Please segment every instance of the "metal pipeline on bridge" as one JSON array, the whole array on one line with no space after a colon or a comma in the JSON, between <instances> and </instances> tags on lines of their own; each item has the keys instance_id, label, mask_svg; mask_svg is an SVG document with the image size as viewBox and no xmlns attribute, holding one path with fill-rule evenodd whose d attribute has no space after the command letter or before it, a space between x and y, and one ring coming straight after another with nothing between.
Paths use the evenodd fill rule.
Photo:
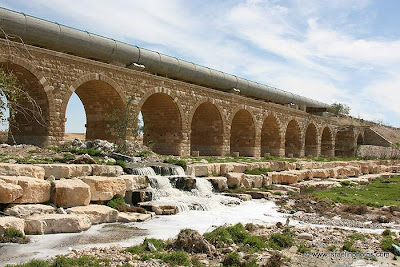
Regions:
<instances>
[{"instance_id":1,"label":"metal pipeline on bridge","mask_svg":"<svg viewBox=\"0 0 400 267\"><path fill-rule=\"evenodd\" d=\"M91 33L62 25L0 7L0 27L7 34L20 37L27 44L37 46L56 51L61 52L137 70L143 65L144 71L162 76L227 92L233 90L245 96L281 104L293 104L315 109L326 109L329 105L318 101L265 85L216 70L172 57L153 51L145 49Z\"/></svg>"}]
</instances>

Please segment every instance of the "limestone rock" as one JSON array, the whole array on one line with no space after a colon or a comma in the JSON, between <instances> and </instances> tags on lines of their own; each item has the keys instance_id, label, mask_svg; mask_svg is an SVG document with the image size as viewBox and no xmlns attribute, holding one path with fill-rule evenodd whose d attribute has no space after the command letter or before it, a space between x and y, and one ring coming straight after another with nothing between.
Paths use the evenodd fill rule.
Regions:
<instances>
[{"instance_id":1,"label":"limestone rock","mask_svg":"<svg viewBox=\"0 0 400 267\"><path fill-rule=\"evenodd\" d=\"M315 169L311 170L312 174L311 174L313 178L328 178L330 177L330 173L328 169Z\"/></svg>"},{"instance_id":2,"label":"limestone rock","mask_svg":"<svg viewBox=\"0 0 400 267\"><path fill-rule=\"evenodd\" d=\"M227 179L226 177L207 177L206 179L211 182L215 190L219 191L223 191L227 189L228 188Z\"/></svg>"},{"instance_id":3,"label":"limestone rock","mask_svg":"<svg viewBox=\"0 0 400 267\"><path fill-rule=\"evenodd\" d=\"M21 186L12 183L8 183L2 180L0 180L0 203L11 203L17 199L18 198L22 196L23 192L23 190Z\"/></svg>"},{"instance_id":4,"label":"limestone rock","mask_svg":"<svg viewBox=\"0 0 400 267\"><path fill-rule=\"evenodd\" d=\"M141 202L143 203L139 203L139 205L140 207L145 209L148 211L154 212L158 215L173 215L177 213L178 213L178 209L176 206L172 205L155 204L147 202Z\"/></svg>"},{"instance_id":5,"label":"limestone rock","mask_svg":"<svg viewBox=\"0 0 400 267\"><path fill-rule=\"evenodd\" d=\"M224 195L237 198L243 201L248 201L252 200L252 196L248 194L232 193L223 193L223 195Z\"/></svg>"},{"instance_id":6,"label":"limestone rock","mask_svg":"<svg viewBox=\"0 0 400 267\"><path fill-rule=\"evenodd\" d=\"M245 193L251 195L252 199L268 199L272 198L272 193L268 192L258 191L248 191Z\"/></svg>"},{"instance_id":7,"label":"limestone rock","mask_svg":"<svg viewBox=\"0 0 400 267\"><path fill-rule=\"evenodd\" d=\"M123 175L118 177L124 179L126 186L126 191L130 191L147 188L149 183L148 179L146 176L142 175Z\"/></svg>"},{"instance_id":8,"label":"limestone rock","mask_svg":"<svg viewBox=\"0 0 400 267\"><path fill-rule=\"evenodd\" d=\"M194 230L188 229L184 229L179 233L177 238L173 244L173 245L176 249L185 251L189 253L206 253L207 255L211 255L216 250L214 246L213 246L198 232Z\"/></svg>"},{"instance_id":9,"label":"limestone rock","mask_svg":"<svg viewBox=\"0 0 400 267\"><path fill-rule=\"evenodd\" d=\"M110 223L115 222L117 221L118 217L118 211L114 209L107 206L101 205L96 205L92 204L94 205L76 207L70 208L66 210L67 214L83 214L87 216L90 220L92 224Z\"/></svg>"},{"instance_id":10,"label":"limestone rock","mask_svg":"<svg viewBox=\"0 0 400 267\"><path fill-rule=\"evenodd\" d=\"M29 216L35 214L50 214L55 213L56 210L57 209L49 205L37 204L24 204L22 205L13 205L10 207L5 209L4 212L5 214L14 216L19 217L24 217Z\"/></svg>"},{"instance_id":11,"label":"limestone rock","mask_svg":"<svg viewBox=\"0 0 400 267\"><path fill-rule=\"evenodd\" d=\"M244 187L249 188L261 188L263 185L264 175L254 175L244 174L241 183Z\"/></svg>"},{"instance_id":12,"label":"limestone rock","mask_svg":"<svg viewBox=\"0 0 400 267\"><path fill-rule=\"evenodd\" d=\"M120 222L126 223L131 222L141 222L146 221L152 218L151 214L147 214L130 212L119 212L117 221Z\"/></svg>"},{"instance_id":13,"label":"limestone rock","mask_svg":"<svg viewBox=\"0 0 400 267\"><path fill-rule=\"evenodd\" d=\"M241 186L244 175L243 173L231 172L227 174L227 181L228 187L235 187L237 188Z\"/></svg>"},{"instance_id":14,"label":"limestone rock","mask_svg":"<svg viewBox=\"0 0 400 267\"><path fill-rule=\"evenodd\" d=\"M12 183L20 186L23 191L23 195L15 200L13 203L42 203L46 202L50 200L50 194L51 186L50 182L43 180L35 178L22 176L0 176L0 180L1 179L8 183Z\"/></svg>"},{"instance_id":15,"label":"limestone rock","mask_svg":"<svg viewBox=\"0 0 400 267\"><path fill-rule=\"evenodd\" d=\"M271 172L267 175L271 177L273 183L281 183L290 184L297 183L299 179L298 176L289 172Z\"/></svg>"},{"instance_id":16,"label":"limestone rock","mask_svg":"<svg viewBox=\"0 0 400 267\"><path fill-rule=\"evenodd\" d=\"M18 164L0 163L0 175L9 176L23 176L32 177L40 179L44 179L45 175L45 173L44 169L38 166L30 165Z\"/></svg>"},{"instance_id":17,"label":"limestone rock","mask_svg":"<svg viewBox=\"0 0 400 267\"><path fill-rule=\"evenodd\" d=\"M91 165L85 164L39 164L36 166L42 167L45 171L45 177L46 179L50 177L50 176L54 176L55 179L68 178L78 177L83 176L87 176L92 174L92 169Z\"/></svg>"},{"instance_id":18,"label":"limestone rock","mask_svg":"<svg viewBox=\"0 0 400 267\"><path fill-rule=\"evenodd\" d=\"M81 177L82 181L89 185L91 193L91 201L104 201L112 199L113 197L118 194L125 197L126 187L125 182L123 178L115 177L93 176L88 176L86 177Z\"/></svg>"},{"instance_id":19,"label":"limestone rock","mask_svg":"<svg viewBox=\"0 0 400 267\"><path fill-rule=\"evenodd\" d=\"M1 237L4 233L6 229L10 228L14 228L24 233L25 224L23 219L18 218L9 216L5 217L0 217L0 235Z\"/></svg>"},{"instance_id":20,"label":"limestone rock","mask_svg":"<svg viewBox=\"0 0 400 267\"><path fill-rule=\"evenodd\" d=\"M101 176L116 177L121 175L124 173L122 167L117 165L92 165L93 171L93 176Z\"/></svg>"},{"instance_id":21,"label":"limestone rock","mask_svg":"<svg viewBox=\"0 0 400 267\"><path fill-rule=\"evenodd\" d=\"M35 214L25 219L25 233L31 235L36 235L60 233L75 233L85 231L91 227L91 223L88 217L84 215L66 214L49 214L41 215Z\"/></svg>"},{"instance_id":22,"label":"limestone rock","mask_svg":"<svg viewBox=\"0 0 400 267\"><path fill-rule=\"evenodd\" d=\"M79 179L61 179L63 180L58 180L54 182L53 193L51 198L52 202L56 204L57 206L67 208L65 207L85 206L89 205L91 198L90 186Z\"/></svg>"},{"instance_id":23,"label":"limestone rock","mask_svg":"<svg viewBox=\"0 0 400 267\"><path fill-rule=\"evenodd\" d=\"M305 233L301 233L296 237L299 239L307 240L312 241L313 239L313 235L309 233L307 233L303 232Z\"/></svg>"},{"instance_id":24,"label":"limestone rock","mask_svg":"<svg viewBox=\"0 0 400 267\"><path fill-rule=\"evenodd\" d=\"M300 193L300 189L296 187L292 186L282 185L277 184L273 184L272 186L271 184L271 189L274 190L284 191L296 193Z\"/></svg>"}]
</instances>

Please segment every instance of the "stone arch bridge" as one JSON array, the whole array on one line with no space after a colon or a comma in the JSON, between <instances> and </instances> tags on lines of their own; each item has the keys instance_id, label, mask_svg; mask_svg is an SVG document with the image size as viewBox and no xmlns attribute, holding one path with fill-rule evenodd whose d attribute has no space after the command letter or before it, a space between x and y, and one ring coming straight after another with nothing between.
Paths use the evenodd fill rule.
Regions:
<instances>
[{"instance_id":1,"label":"stone arch bridge","mask_svg":"<svg viewBox=\"0 0 400 267\"><path fill-rule=\"evenodd\" d=\"M114 141L116 136L106 126L113 123L113 117L106 115L123 111L128 101L131 106L133 119L129 139L139 138L137 122L138 113L142 113L145 128L143 142L151 147L156 153L175 155L224 155L233 153L242 156L258 157L263 155L300 157L307 156L354 156L357 145L364 143L364 127L342 127L329 118L311 114L293 107L254 99L160 76L54 51L4 40L0 40L0 67L15 73L24 87L40 106L45 123L40 123L28 116L17 116L15 124L11 129L14 139L20 143L29 143L43 146L60 144L64 139L67 104L72 94L76 93L84 105L87 119L86 130L86 139L102 139Z\"/></svg>"}]
</instances>

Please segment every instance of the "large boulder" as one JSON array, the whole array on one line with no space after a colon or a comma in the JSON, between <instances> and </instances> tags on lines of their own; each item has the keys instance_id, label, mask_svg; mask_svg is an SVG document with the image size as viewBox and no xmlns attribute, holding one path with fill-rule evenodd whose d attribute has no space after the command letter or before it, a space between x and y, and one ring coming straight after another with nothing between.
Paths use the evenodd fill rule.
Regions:
<instances>
[{"instance_id":1,"label":"large boulder","mask_svg":"<svg viewBox=\"0 0 400 267\"><path fill-rule=\"evenodd\" d=\"M42 167L45 171L45 177L46 179L52 176L56 179L66 178L70 178L83 176L87 176L92 174L92 169L91 165L87 164L39 164L36 166Z\"/></svg>"},{"instance_id":2,"label":"large boulder","mask_svg":"<svg viewBox=\"0 0 400 267\"><path fill-rule=\"evenodd\" d=\"M92 224L110 223L115 222L117 221L118 217L118 211L114 209L107 206L101 205L95 205L94 204L87 206L83 206L70 208L66 210L67 214L83 214L87 216L90 220Z\"/></svg>"},{"instance_id":3,"label":"large boulder","mask_svg":"<svg viewBox=\"0 0 400 267\"><path fill-rule=\"evenodd\" d=\"M24 230L25 224L24 220L19 218L8 216L6 217L0 217L0 235L1 237L4 233L6 229L13 228L18 230L24 233Z\"/></svg>"},{"instance_id":4,"label":"large boulder","mask_svg":"<svg viewBox=\"0 0 400 267\"><path fill-rule=\"evenodd\" d=\"M2 180L0 180L0 203L6 204L7 203L11 203L17 199L18 198L22 196L23 192L23 190L21 186L12 183L8 183Z\"/></svg>"},{"instance_id":5,"label":"large boulder","mask_svg":"<svg viewBox=\"0 0 400 267\"><path fill-rule=\"evenodd\" d=\"M43 168L38 166L30 165L18 164L0 163L0 175L9 176L23 176L32 177L40 179L44 179L45 175L45 172Z\"/></svg>"},{"instance_id":6,"label":"large boulder","mask_svg":"<svg viewBox=\"0 0 400 267\"><path fill-rule=\"evenodd\" d=\"M116 177L122 175L124 172L121 166L115 165L92 165L93 172L93 176L101 176Z\"/></svg>"},{"instance_id":7,"label":"large boulder","mask_svg":"<svg viewBox=\"0 0 400 267\"><path fill-rule=\"evenodd\" d=\"M218 191L223 191L227 189L228 188L227 179L226 177L206 177L207 180L210 181L213 186L214 189Z\"/></svg>"},{"instance_id":8,"label":"large boulder","mask_svg":"<svg viewBox=\"0 0 400 267\"><path fill-rule=\"evenodd\" d=\"M143 203L138 203L138 205L146 210L151 212L155 212L156 215L173 215L177 213L178 213L178 207L170 204L156 204L149 202L141 202Z\"/></svg>"},{"instance_id":9,"label":"large boulder","mask_svg":"<svg viewBox=\"0 0 400 267\"><path fill-rule=\"evenodd\" d=\"M29 216L35 214L51 214L56 212L56 208L52 206L48 205L38 204L24 204L22 205L11 205L13 206L7 208L3 211L5 214L14 216L19 217L24 217Z\"/></svg>"},{"instance_id":10,"label":"large boulder","mask_svg":"<svg viewBox=\"0 0 400 267\"><path fill-rule=\"evenodd\" d=\"M112 200L113 196L117 195L125 196L126 188L126 184L124 179L119 177L115 177L93 176L88 176L86 177L80 177L81 180L90 186L91 196L91 201L103 201Z\"/></svg>"},{"instance_id":11,"label":"large boulder","mask_svg":"<svg viewBox=\"0 0 400 267\"><path fill-rule=\"evenodd\" d=\"M88 217L84 215L66 214L40 214L42 215L35 214L25 219L25 233L31 235L36 235L62 233L75 233L85 231L91 227L91 223Z\"/></svg>"},{"instance_id":12,"label":"large boulder","mask_svg":"<svg viewBox=\"0 0 400 267\"><path fill-rule=\"evenodd\" d=\"M42 203L46 202L50 200L50 196L51 186L50 182L36 178L20 176L0 176L0 179L8 183L12 183L17 185L21 187L23 191L22 196L16 199L13 203Z\"/></svg>"},{"instance_id":13,"label":"large boulder","mask_svg":"<svg viewBox=\"0 0 400 267\"><path fill-rule=\"evenodd\" d=\"M193 175L197 177L202 177L209 176L213 174L215 174L219 175L220 171L220 164L208 163L197 163L195 164L189 165L187 168L187 172L189 175Z\"/></svg>"},{"instance_id":14,"label":"large boulder","mask_svg":"<svg viewBox=\"0 0 400 267\"><path fill-rule=\"evenodd\" d=\"M228 172L226 176L227 178L227 184L229 188L237 188L241 186L244 175L243 173L231 172L229 174Z\"/></svg>"},{"instance_id":15,"label":"large boulder","mask_svg":"<svg viewBox=\"0 0 400 267\"><path fill-rule=\"evenodd\" d=\"M126 186L126 191L130 191L147 188L149 184L149 181L147 176L141 175L123 175L118 177L124 179Z\"/></svg>"},{"instance_id":16,"label":"large boulder","mask_svg":"<svg viewBox=\"0 0 400 267\"><path fill-rule=\"evenodd\" d=\"M79 179L63 179L61 180L56 180L54 183L51 200L55 204L60 207L67 208L65 207L85 206L89 205L91 198L90 186Z\"/></svg>"},{"instance_id":17,"label":"large boulder","mask_svg":"<svg viewBox=\"0 0 400 267\"><path fill-rule=\"evenodd\" d=\"M296 183L300 180L299 179L298 176L289 172L269 172L268 175L269 176L271 177L273 183L291 184Z\"/></svg>"},{"instance_id":18,"label":"large boulder","mask_svg":"<svg viewBox=\"0 0 400 267\"><path fill-rule=\"evenodd\" d=\"M126 223L133 222L141 222L149 220L152 217L151 214L142 213L128 212L119 212L117 221L120 222Z\"/></svg>"},{"instance_id":19,"label":"large boulder","mask_svg":"<svg viewBox=\"0 0 400 267\"><path fill-rule=\"evenodd\" d=\"M263 185L264 175L254 175L244 174L241 183L241 185L247 188L261 188Z\"/></svg>"},{"instance_id":20,"label":"large boulder","mask_svg":"<svg viewBox=\"0 0 400 267\"><path fill-rule=\"evenodd\" d=\"M179 233L177 238L173 244L173 245L176 249L185 251L189 253L205 253L209 255L210 255L216 251L215 247L208 242L200 233L194 230L190 229L184 229Z\"/></svg>"},{"instance_id":21,"label":"large boulder","mask_svg":"<svg viewBox=\"0 0 400 267\"><path fill-rule=\"evenodd\" d=\"M312 174L311 174L313 178L320 178L325 179L330 177L330 173L328 169L313 169L311 170Z\"/></svg>"}]
</instances>

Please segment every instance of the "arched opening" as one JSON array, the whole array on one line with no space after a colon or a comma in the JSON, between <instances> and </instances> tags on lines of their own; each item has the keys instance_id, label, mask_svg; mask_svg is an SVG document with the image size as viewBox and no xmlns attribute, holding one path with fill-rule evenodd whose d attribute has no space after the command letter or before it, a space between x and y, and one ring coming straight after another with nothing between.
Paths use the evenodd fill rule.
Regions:
<instances>
[{"instance_id":1,"label":"arched opening","mask_svg":"<svg viewBox=\"0 0 400 267\"><path fill-rule=\"evenodd\" d=\"M281 142L281 135L280 130L279 123L275 116L271 115L268 115L264 121L263 124L261 132L261 154L264 155L266 154L264 153L268 153L272 156L280 156Z\"/></svg>"},{"instance_id":2,"label":"arched opening","mask_svg":"<svg viewBox=\"0 0 400 267\"><path fill-rule=\"evenodd\" d=\"M87 138L85 136L86 132L86 128L85 126L87 121L86 116L85 109L83 104L76 93L73 93L67 105L66 113L65 128L64 141L71 141L75 139L84 140Z\"/></svg>"},{"instance_id":3,"label":"arched opening","mask_svg":"<svg viewBox=\"0 0 400 267\"><path fill-rule=\"evenodd\" d=\"M239 156L249 156L251 157L255 155L255 127L253 119L251 115L248 111L244 110L240 110L234 115L231 126L230 145L230 151L231 153L235 152L239 152Z\"/></svg>"},{"instance_id":4,"label":"arched opening","mask_svg":"<svg viewBox=\"0 0 400 267\"><path fill-rule=\"evenodd\" d=\"M364 139L362 135L363 134L359 134L357 138L357 146L364 145Z\"/></svg>"},{"instance_id":5,"label":"arched opening","mask_svg":"<svg viewBox=\"0 0 400 267\"><path fill-rule=\"evenodd\" d=\"M199 155L214 156L221 156L223 152L223 132L224 134L222 117L216 106L209 102L205 102L200 105L196 110L193 116L191 124L191 138L190 142L191 146L191 154L194 151L198 151Z\"/></svg>"},{"instance_id":6,"label":"arched opening","mask_svg":"<svg viewBox=\"0 0 400 267\"><path fill-rule=\"evenodd\" d=\"M356 149L355 145L354 132L352 128L347 128L349 129L342 129L337 132L335 142L335 156L340 157L351 157L355 156Z\"/></svg>"},{"instance_id":7,"label":"arched opening","mask_svg":"<svg viewBox=\"0 0 400 267\"><path fill-rule=\"evenodd\" d=\"M285 138L285 155L287 156L292 153L294 157L300 157L300 153L302 145L301 142L301 132L300 128L298 124L295 120L291 120L288 124L286 129Z\"/></svg>"},{"instance_id":8,"label":"arched opening","mask_svg":"<svg viewBox=\"0 0 400 267\"><path fill-rule=\"evenodd\" d=\"M116 142L116 132L117 124L120 119L119 116L123 113L124 103L117 91L109 84L100 80L91 80L80 85L75 91L76 94L82 103L86 114L86 135L86 140L92 140L97 139L106 140L112 142ZM67 103L71 102L71 96Z\"/></svg>"},{"instance_id":9,"label":"arched opening","mask_svg":"<svg viewBox=\"0 0 400 267\"><path fill-rule=\"evenodd\" d=\"M332 134L329 128L330 127L325 127L322 133L321 140L321 156L326 157L332 157L334 153L333 152L333 143Z\"/></svg>"},{"instance_id":10,"label":"arched opening","mask_svg":"<svg viewBox=\"0 0 400 267\"><path fill-rule=\"evenodd\" d=\"M11 118L9 122L8 133L8 143L20 143L31 144L41 146L46 146L48 142L49 130L49 103L43 87L36 76L31 73L30 71L19 65L11 63L3 63L0 63L0 67L4 69L7 72L12 72L16 77L18 83L23 91L16 102L17 105L14 110L9 111L12 113L15 112L14 118Z\"/></svg>"},{"instance_id":11,"label":"arched opening","mask_svg":"<svg viewBox=\"0 0 400 267\"><path fill-rule=\"evenodd\" d=\"M143 143L157 153L169 155L181 155L182 133L182 119L178 107L171 97L163 93L156 93L147 98L142 107L141 112L143 119Z\"/></svg>"},{"instance_id":12,"label":"arched opening","mask_svg":"<svg viewBox=\"0 0 400 267\"><path fill-rule=\"evenodd\" d=\"M318 155L317 144L317 130L314 124L312 123L310 123L307 128L306 130L305 137L305 156L312 156L316 157Z\"/></svg>"}]
</instances>

